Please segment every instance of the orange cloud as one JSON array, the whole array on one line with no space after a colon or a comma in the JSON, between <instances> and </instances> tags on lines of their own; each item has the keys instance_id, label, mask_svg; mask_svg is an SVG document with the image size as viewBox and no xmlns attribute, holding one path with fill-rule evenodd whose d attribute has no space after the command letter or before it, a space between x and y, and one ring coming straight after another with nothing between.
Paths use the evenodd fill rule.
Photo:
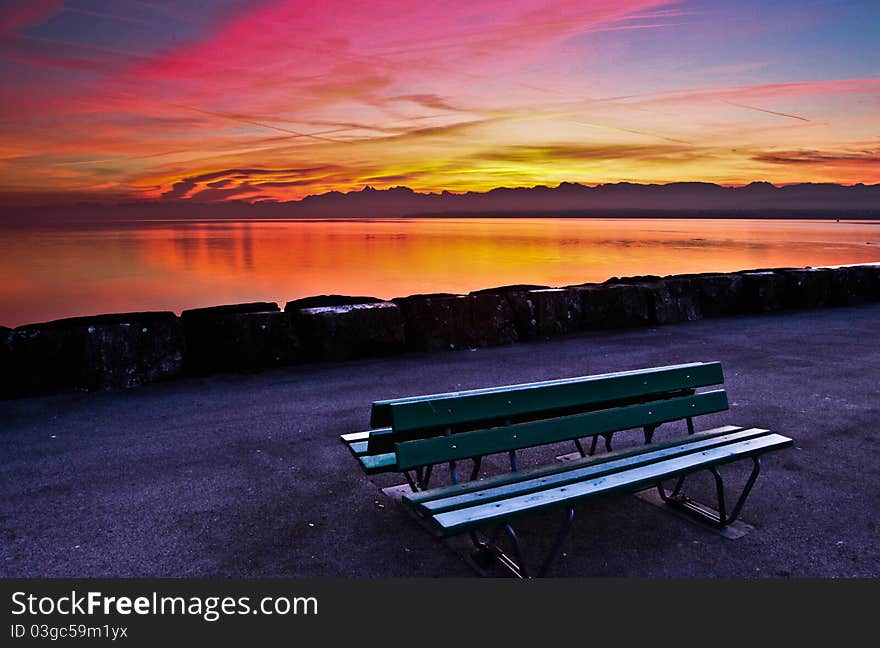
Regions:
<instances>
[{"instance_id":1,"label":"orange cloud","mask_svg":"<svg viewBox=\"0 0 880 648\"><path fill-rule=\"evenodd\" d=\"M820 78L806 67L782 80L768 57L692 62L693 50L678 45L709 23L707 39L744 49L734 21L723 29L712 15L700 24L702 8L663 0L598 0L406 3L394 0L366 4L344 0L236 3L220 10L184 1L173 8L121 0L105 10L71 10L59 2L35 1L14 5L0 17L0 54L7 71L0 88L0 191L120 199L287 200L325 191L406 184L422 192L578 182L701 180L740 184L753 180L867 182L878 180L873 140L880 125L880 78L868 76L854 59L837 78ZM673 60L654 63L657 51Z\"/></svg>"}]
</instances>

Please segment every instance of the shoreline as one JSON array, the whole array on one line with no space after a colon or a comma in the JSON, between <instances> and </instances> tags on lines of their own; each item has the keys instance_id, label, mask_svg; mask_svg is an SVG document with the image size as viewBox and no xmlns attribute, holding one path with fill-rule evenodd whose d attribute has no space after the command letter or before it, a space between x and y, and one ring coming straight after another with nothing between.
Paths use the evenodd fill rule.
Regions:
<instances>
[{"instance_id":1,"label":"shoreline","mask_svg":"<svg viewBox=\"0 0 880 648\"><path fill-rule=\"evenodd\" d=\"M797 209L713 210L697 209L693 210L637 209L586 209L580 210L463 211L421 212L388 216L343 216L339 217L266 215L244 218L226 215L216 216L197 215L168 218L158 218L152 215L133 215L95 220L93 214L80 215L50 213L37 220L30 213L17 219L12 213L0 218L0 225L24 228L69 226L100 228L110 224L117 226L126 224L139 225L147 223L268 222L308 222L312 223L331 222L393 222L410 220L455 219L469 220L490 219L537 219L678 220L708 220L813 221L822 222L835 221L852 223L880 221L880 209Z\"/></svg>"},{"instance_id":2,"label":"shoreline","mask_svg":"<svg viewBox=\"0 0 880 648\"><path fill-rule=\"evenodd\" d=\"M751 269L734 272L612 278L604 282L553 287L540 285L512 285L481 289L465 294L436 293L384 300L371 296L321 295L288 301L282 309L276 302L254 302L184 310L179 316L170 311L122 313L77 317L0 329L0 398L9 399L62 391L130 388L146 383L178 377L391 355L408 352L482 348L555 337L579 331L637 328L742 314L850 305L880 300L880 263L823 267Z\"/></svg>"}]
</instances>

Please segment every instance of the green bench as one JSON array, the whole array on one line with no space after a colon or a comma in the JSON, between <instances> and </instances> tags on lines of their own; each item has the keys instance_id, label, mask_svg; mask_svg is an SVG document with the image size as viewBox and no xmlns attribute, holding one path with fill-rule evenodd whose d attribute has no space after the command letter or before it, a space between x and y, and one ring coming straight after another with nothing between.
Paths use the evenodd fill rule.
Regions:
<instances>
[{"instance_id":1,"label":"green bench","mask_svg":"<svg viewBox=\"0 0 880 648\"><path fill-rule=\"evenodd\" d=\"M724 383L720 362L686 364L591 376L374 402L371 414L371 430L340 437L367 474L401 472L413 490L402 500L442 535L468 534L481 556L496 559L518 576L530 576L512 521L552 509L561 509L566 515L557 540L537 574L542 575L551 564L571 526L575 505L595 497L656 488L663 502L723 529L737 519L758 475L763 454L793 445L792 439L761 429L728 425L697 433L693 418L729 409L724 389L696 390ZM519 453L528 448L573 442L577 453L574 461L550 461L533 468L519 469ZM719 466L739 460L752 460L752 470L736 503L728 510ZM712 509L683 494L685 477L702 469L711 472L716 484L717 509ZM506 454L511 470L477 480L484 456ZM634 429L641 431L638 445L615 451L611 446L615 433ZM653 439L659 425L685 420L687 432L659 442ZM447 464L451 484L430 488L429 483L434 466ZM495 542L505 532L513 545L514 557L505 554ZM459 463L466 460L473 462L468 481L459 479ZM604 441L604 454L595 454L600 436ZM496 527L488 538L478 532L485 527Z\"/></svg>"}]
</instances>

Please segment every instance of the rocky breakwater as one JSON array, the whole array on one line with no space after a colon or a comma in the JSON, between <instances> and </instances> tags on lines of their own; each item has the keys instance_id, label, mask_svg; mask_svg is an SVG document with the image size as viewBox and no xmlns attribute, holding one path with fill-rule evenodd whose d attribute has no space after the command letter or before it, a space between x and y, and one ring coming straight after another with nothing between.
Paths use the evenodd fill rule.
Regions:
<instances>
[{"instance_id":1,"label":"rocky breakwater","mask_svg":"<svg viewBox=\"0 0 880 648\"><path fill-rule=\"evenodd\" d=\"M260 302L186 310L178 317L171 312L118 314L76 318L0 330L0 394L8 398L62 390L124 388L181 374L200 375L320 361L339 361L411 351L436 351L483 347L558 336L579 331L653 326L709 318L792 309L842 306L880 300L880 264L824 268L774 268L725 273L612 278L605 282L555 288L535 285L512 285L475 291L466 295L443 294L415 295L385 301L369 296L321 295L288 302L282 311L276 303Z\"/></svg>"},{"instance_id":2,"label":"rocky breakwater","mask_svg":"<svg viewBox=\"0 0 880 648\"><path fill-rule=\"evenodd\" d=\"M371 297L354 297L335 295L325 295L287 302L284 310L304 345L303 359L311 361L329 360L334 361L348 360L373 355L387 355L405 351L405 330L403 317L397 305Z\"/></svg>"},{"instance_id":3,"label":"rocky breakwater","mask_svg":"<svg viewBox=\"0 0 880 648\"><path fill-rule=\"evenodd\" d=\"M145 312L80 317L22 326L12 330L0 331L3 343L0 347L0 388L6 398L62 390L88 390L132 387L180 373L184 360L184 339L180 320L173 312Z\"/></svg>"},{"instance_id":4,"label":"rocky breakwater","mask_svg":"<svg viewBox=\"0 0 880 648\"><path fill-rule=\"evenodd\" d=\"M281 312L277 304L272 302L253 302L241 304L227 305L186 310L180 314L185 338L185 357L184 368L187 373L201 375L224 371L240 371L294 363L302 359L302 343L286 313Z\"/></svg>"}]
</instances>

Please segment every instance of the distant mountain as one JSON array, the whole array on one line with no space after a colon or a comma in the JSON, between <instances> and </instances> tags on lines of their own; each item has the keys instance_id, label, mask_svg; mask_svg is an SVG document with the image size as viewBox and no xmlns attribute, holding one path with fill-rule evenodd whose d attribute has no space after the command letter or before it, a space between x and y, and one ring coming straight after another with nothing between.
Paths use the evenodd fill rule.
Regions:
<instances>
[{"instance_id":1,"label":"distant mountain","mask_svg":"<svg viewBox=\"0 0 880 648\"><path fill-rule=\"evenodd\" d=\"M218 203L196 203L188 200L128 203L113 205L82 204L48 210L25 210L32 216L42 213L64 218L159 218L163 219L256 218L382 218L410 216L599 216L606 215L682 217L714 216L719 217L794 217L813 216L835 218L880 218L880 185L797 184L778 187L768 182L756 182L740 187L726 187L710 183L686 182L660 185L624 183L590 186L565 182L556 187L498 188L485 192L449 193L418 193L406 187L397 187L381 190L371 188L345 193L335 191L288 202L261 201L256 203L233 201Z\"/></svg>"},{"instance_id":2,"label":"distant mountain","mask_svg":"<svg viewBox=\"0 0 880 648\"><path fill-rule=\"evenodd\" d=\"M498 188L485 192L420 194L402 186L384 190L367 189L345 194L334 192L305 198L297 203L287 203L301 216L343 216L440 215L496 213L500 214L541 213L549 216L582 212L591 215L607 211L718 212L767 211L880 211L880 185L801 184L778 187L769 183L756 182L742 187L726 187L709 183L675 183L660 185L623 183L588 186L575 183L563 183L554 188L543 186L528 188Z\"/></svg>"}]
</instances>

